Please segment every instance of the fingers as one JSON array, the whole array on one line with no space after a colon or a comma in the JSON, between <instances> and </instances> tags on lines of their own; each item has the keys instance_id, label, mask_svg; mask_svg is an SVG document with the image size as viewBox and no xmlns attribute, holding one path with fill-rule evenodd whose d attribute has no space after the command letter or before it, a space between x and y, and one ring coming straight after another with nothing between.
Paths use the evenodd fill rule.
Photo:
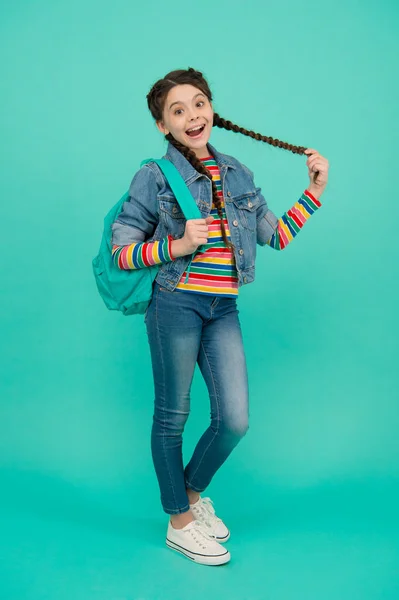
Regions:
<instances>
[{"instance_id":1,"label":"fingers","mask_svg":"<svg viewBox=\"0 0 399 600\"><path fill-rule=\"evenodd\" d=\"M190 219L189 222L200 224L205 224L208 220L209 219L214 220L214 217L210 216L209 216L205 219Z\"/></svg>"},{"instance_id":2,"label":"fingers","mask_svg":"<svg viewBox=\"0 0 399 600\"><path fill-rule=\"evenodd\" d=\"M308 156L306 163L310 171L317 171L323 168L329 168L329 163L327 159L314 149L310 149L310 148L304 151Z\"/></svg>"},{"instance_id":3,"label":"fingers","mask_svg":"<svg viewBox=\"0 0 399 600\"><path fill-rule=\"evenodd\" d=\"M321 163L320 161L316 160L311 162L310 162L308 166L308 169L312 171L316 170L320 167Z\"/></svg>"},{"instance_id":4,"label":"fingers","mask_svg":"<svg viewBox=\"0 0 399 600\"><path fill-rule=\"evenodd\" d=\"M317 157L313 157L307 161L307 165L310 170L314 170L322 164L323 164L323 162L320 156L315 156Z\"/></svg>"},{"instance_id":5,"label":"fingers","mask_svg":"<svg viewBox=\"0 0 399 600\"><path fill-rule=\"evenodd\" d=\"M308 167L316 160L320 158L321 158L321 156L316 150L312 149L307 149L304 153L308 155L308 158L306 162L306 164Z\"/></svg>"},{"instance_id":6,"label":"fingers","mask_svg":"<svg viewBox=\"0 0 399 600\"><path fill-rule=\"evenodd\" d=\"M187 228L193 230L200 232L207 232L208 230L208 224L204 223L206 224L195 224L191 225L187 224Z\"/></svg>"},{"instance_id":7,"label":"fingers","mask_svg":"<svg viewBox=\"0 0 399 600\"><path fill-rule=\"evenodd\" d=\"M187 221L187 229L195 231L199 233L208 233L208 229L209 225L213 222L214 218L214 217L210 216L205 219L195 219Z\"/></svg>"},{"instance_id":8,"label":"fingers","mask_svg":"<svg viewBox=\"0 0 399 600\"><path fill-rule=\"evenodd\" d=\"M205 219L192 219L188 220L186 224L185 235L192 241L199 245L207 243L209 232L209 226L215 218L213 216L209 216Z\"/></svg>"},{"instance_id":9,"label":"fingers","mask_svg":"<svg viewBox=\"0 0 399 600\"><path fill-rule=\"evenodd\" d=\"M307 155L311 155L315 153L319 154L317 150L310 148L308 148L303 152Z\"/></svg>"}]
</instances>

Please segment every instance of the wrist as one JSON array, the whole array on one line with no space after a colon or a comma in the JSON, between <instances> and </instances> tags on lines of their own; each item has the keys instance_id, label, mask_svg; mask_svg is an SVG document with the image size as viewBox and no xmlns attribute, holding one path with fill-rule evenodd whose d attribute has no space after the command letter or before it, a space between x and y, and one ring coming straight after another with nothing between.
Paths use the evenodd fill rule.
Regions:
<instances>
[{"instance_id":1,"label":"wrist","mask_svg":"<svg viewBox=\"0 0 399 600\"><path fill-rule=\"evenodd\" d=\"M181 239L172 239L171 244L171 252L174 260L175 257L176 258L187 255L188 253L184 243L183 238L179 238Z\"/></svg>"},{"instance_id":2,"label":"wrist","mask_svg":"<svg viewBox=\"0 0 399 600\"><path fill-rule=\"evenodd\" d=\"M322 194L324 190L324 188L315 188L314 186L310 185L307 189L308 192L318 200Z\"/></svg>"}]
</instances>

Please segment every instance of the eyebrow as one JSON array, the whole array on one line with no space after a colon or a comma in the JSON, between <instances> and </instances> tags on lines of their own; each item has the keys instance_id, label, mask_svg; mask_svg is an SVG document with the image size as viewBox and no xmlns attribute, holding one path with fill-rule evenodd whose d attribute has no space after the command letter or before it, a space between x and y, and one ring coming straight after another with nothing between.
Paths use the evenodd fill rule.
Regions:
<instances>
[{"instance_id":1,"label":"eyebrow","mask_svg":"<svg viewBox=\"0 0 399 600\"><path fill-rule=\"evenodd\" d=\"M169 106L169 110L171 109L173 105L178 104L184 104L184 102L180 101L176 101L174 102ZM192 98L194 99L201 95L205 97L203 93L199 93L197 94Z\"/></svg>"}]
</instances>

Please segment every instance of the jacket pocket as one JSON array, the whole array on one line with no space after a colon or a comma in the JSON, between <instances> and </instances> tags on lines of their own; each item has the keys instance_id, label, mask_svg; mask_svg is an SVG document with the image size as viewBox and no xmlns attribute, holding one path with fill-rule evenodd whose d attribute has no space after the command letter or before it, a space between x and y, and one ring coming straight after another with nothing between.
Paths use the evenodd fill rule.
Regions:
<instances>
[{"instance_id":1,"label":"jacket pocket","mask_svg":"<svg viewBox=\"0 0 399 600\"><path fill-rule=\"evenodd\" d=\"M179 205L174 197L162 196L159 200L160 218L164 224L168 232L175 237L180 237L184 235L186 219Z\"/></svg>"},{"instance_id":2,"label":"jacket pocket","mask_svg":"<svg viewBox=\"0 0 399 600\"><path fill-rule=\"evenodd\" d=\"M239 220L243 227L252 231L256 231L256 217L257 209L260 204L260 200L255 191L252 191L248 193L233 197L232 201L235 207L235 211Z\"/></svg>"},{"instance_id":3,"label":"jacket pocket","mask_svg":"<svg viewBox=\"0 0 399 600\"><path fill-rule=\"evenodd\" d=\"M159 200L159 204L160 210L168 215L172 218L177 219L183 219L185 218L180 206L174 197L166 196L160 196Z\"/></svg>"}]
</instances>

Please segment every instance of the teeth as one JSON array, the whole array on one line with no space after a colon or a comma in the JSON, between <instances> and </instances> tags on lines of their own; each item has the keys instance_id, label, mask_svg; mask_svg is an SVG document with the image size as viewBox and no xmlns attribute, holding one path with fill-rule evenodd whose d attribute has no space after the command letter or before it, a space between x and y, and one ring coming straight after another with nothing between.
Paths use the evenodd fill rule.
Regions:
<instances>
[{"instance_id":1,"label":"teeth","mask_svg":"<svg viewBox=\"0 0 399 600\"><path fill-rule=\"evenodd\" d=\"M186 130L189 131L193 131L201 129L203 126L204 125L202 125Z\"/></svg>"}]
</instances>

